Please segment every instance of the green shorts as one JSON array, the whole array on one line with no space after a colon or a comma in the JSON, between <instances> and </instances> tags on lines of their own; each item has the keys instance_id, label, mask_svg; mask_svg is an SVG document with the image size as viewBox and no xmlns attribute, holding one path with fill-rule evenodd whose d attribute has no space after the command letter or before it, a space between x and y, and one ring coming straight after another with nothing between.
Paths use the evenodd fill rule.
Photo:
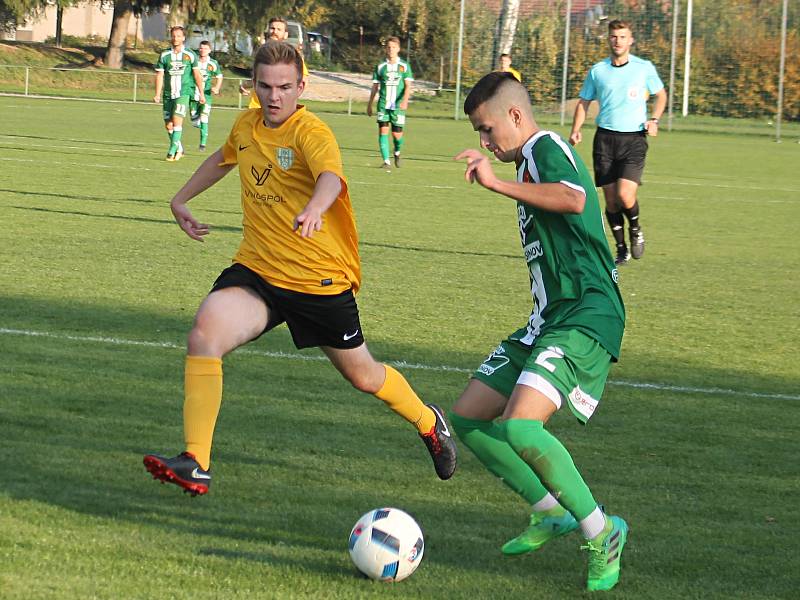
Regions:
<instances>
[{"instance_id":1,"label":"green shorts","mask_svg":"<svg viewBox=\"0 0 800 600\"><path fill-rule=\"evenodd\" d=\"M192 99L189 105L191 120L201 119L205 122L208 122L212 106L211 94L209 91L205 96L205 103L201 105L198 99Z\"/></svg>"},{"instance_id":2,"label":"green shorts","mask_svg":"<svg viewBox=\"0 0 800 600\"><path fill-rule=\"evenodd\" d=\"M405 111L397 109L393 110L383 108L379 106L376 119L380 123L389 123L395 127L403 127L405 124L405 118L406 116Z\"/></svg>"},{"instance_id":3,"label":"green shorts","mask_svg":"<svg viewBox=\"0 0 800 600\"><path fill-rule=\"evenodd\" d=\"M480 366L472 376L506 397L510 397L516 385L526 385L544 394L560 409L565 398L574 415L583 423L587 422L599 404L610 369L612 356L597 341L580 331L573 329L549 331L536 339L531 347L517 341L520 332L513 334L499 345Z\"/></svg>"},{"instance_id":4,"label":"green shorts","mask_svg":"<svg viewBox=\"0 0 800 600\"><path fill-rule=\"evenodd\" d=\"M190 97L188 94L174 99L168 98L163 98L163 111L164 121L171 120L173 116L184 118L189 114Z\"/></svg>"}]
</instances>

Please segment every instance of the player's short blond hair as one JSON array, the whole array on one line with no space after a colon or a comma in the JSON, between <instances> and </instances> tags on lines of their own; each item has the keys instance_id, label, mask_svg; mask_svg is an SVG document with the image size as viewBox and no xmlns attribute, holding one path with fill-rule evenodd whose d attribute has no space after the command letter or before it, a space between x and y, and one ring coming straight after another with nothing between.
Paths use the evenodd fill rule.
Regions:
<instances>
[{"instance_id":1,"label":"player's short blond hair","mask_svg":"<svg viewBox=\"0 0 800 600\"><path fill-rule=\"evenodd\" d=\"M261 64L267 65L284 64L295 65L297 73L297 82L301 82L303 75L303 59L301 54L290 44L286 42L274 40L269 40L259 47L255 54L253 62L253 72L254 78L258 66Z\"/></svg>"},{"instance_id":2,"label":"player's short blond hair","mask_svg":"<svg viewBox=\"0 0 800 600\"><path fill-rule=\"evenodd\" d=\"M396 36L391 36L386 39L386 43L387 45L391 42L397 43L399 47L400 45L400 38Z\"/></svg>"}]
</instances>

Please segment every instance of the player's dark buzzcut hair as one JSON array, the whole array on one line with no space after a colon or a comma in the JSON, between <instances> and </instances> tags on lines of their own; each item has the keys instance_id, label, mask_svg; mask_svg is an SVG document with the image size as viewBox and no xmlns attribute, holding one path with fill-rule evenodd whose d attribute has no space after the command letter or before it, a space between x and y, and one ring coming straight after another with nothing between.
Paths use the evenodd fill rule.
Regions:
<instances>
[{"instance_id":1,"label":"player's dark buzzcut hair","mask_svg":"<svg viewBox=\"0 0 800 600\"><path fill-rule=\"evenodd\" d=\"M297 82L301 82L303 75L303 59L301 54L290 44L286 42L274 40L269 40L258 48L255 54L253 64L253 76L255 76L258 65L262 64L266 65L285 64L294 65L297 72Z\"/></svg>"},{"instance_id":2,"label":"player's dark buzzcut hair","mask_svg":"<svg viewBox=\"0 0 800 600\"><path fill-rule=\"evenodd\" d=\"M608 31L610 32L622 29L627 29L632 31L630 23L628 21L620 19L616 19L609 22L608 27Z\"/></svg>"},{"instance_id":3,"label":"player's dark buzzcut hair","mask_svg":"<svg viewBox=\"0 0 800 600\"><path fill-rule=\"evenodd\" d=\"M470 115L476 111L479 106L493 98L501 88L507 85L515 85L522 86L519 82L511 73L502 71L494 71L481 78L477 84L472 89L465 100L464 105L464 111L466 115Z\"/></svg>"},{"instance_id":4,"label":"player's dark buzzcut hair","mask_svg":"<svg viewBox=\"0 0 800 600\"><path fill-rule=\"evenodd\" d=\"M210 41L206 40L202 40L199 44L198 46L208 46L210 49L211 45Z\"/></svg>"},{"instance_id":5,"label":"player's dark buzzcut hair","mask_svg":"<svg viewBox=\"0 0 800 600\"><path fill-rule=\"evenodd\" d=\"M399 45L400 45L400 38L396 36L391 36L386 39L386 43L388 46L388 43L393 42Z\"/></svg>"}]
</instances>

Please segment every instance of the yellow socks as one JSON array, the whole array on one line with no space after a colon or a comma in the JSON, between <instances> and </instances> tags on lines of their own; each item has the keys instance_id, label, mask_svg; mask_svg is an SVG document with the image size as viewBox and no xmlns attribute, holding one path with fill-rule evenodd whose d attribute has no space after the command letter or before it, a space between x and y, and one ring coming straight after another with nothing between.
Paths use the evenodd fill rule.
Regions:
<instances>
[{"instance_id":1,"label":"yellow socks","mask_svg":"<svg viewBox=\"0 0 800 600\"><path fill-rule=\"evenodd\" d=\"M187 356L185 364L185 400L183 409L186 450L194 455L203 470L208 470L210 466L210 456L213 434L222 399L222 360L214 357Z\"/></svg>"},{"instance_id":2,"label":"yellow socks","mask_svg":"<svg viewBox=\"0 0 800 600\"><path fill-rule=\"evenodd\" d=\"M435 426L436 418L432 410L426 406L415 393L402 374L390 366L385 364L386 378L382 388L374 395L385 402L391 409L417 428L418 432L422 434L427 433Z\"/></svg>"}]
</instances>

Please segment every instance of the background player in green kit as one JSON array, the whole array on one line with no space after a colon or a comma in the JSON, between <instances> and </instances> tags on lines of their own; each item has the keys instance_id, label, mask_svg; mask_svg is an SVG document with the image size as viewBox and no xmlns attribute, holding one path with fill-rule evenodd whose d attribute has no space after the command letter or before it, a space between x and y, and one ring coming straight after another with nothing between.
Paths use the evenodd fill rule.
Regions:
<instances>
[{"instance_id":1,"label":"background player in green kit","mask_svg":"<svg viewBox=\"0 0 800 600\"><path fill-rule=\"evenodd\" d=\"M505 554L519 554L535 550L551 539L580 528L588 541L583 548L589 549L588 590L608 590L619 580L620 559L629 528L623 518L604 515L565 447L544 427L550 417L565 404L584 425L599 403L611 364L618 358L624 326L624 306L616 283L617 272L605 237L598 198L587 169L569 145L553 132L541 130L534 120L526 89L509 73L493 72L482 78L467 97L464 108L480 138L481 145L501 161L516 163L517 181L500 180L494 174L491 160L476 149L463 150L455 159L467 159L466 179L516 201L522 246L530 277L533 308L526 325L506 338L481 365L454 406L451 423L458 436L492 472L533 506L530 527L502 547Z\"/></svg>"},{"instance_id":2,"label":"background player in green kit","mask_svg":"<svg viewBox=\"0 0 800 600\"><path fill-rule=\"evenodd\" d=\"M403 131L407 109L411 93L411 85L413 74L409 63L399 58L400 42L399 37L388 37L386 44L386 60L376 66L373 75L373 85L367 107L367 115L372 117L374 97L378 94L377 118L379 130L379 147L383 161L382 168L391 168L388 134L391 125L394 148L394 161L396 168L401 166L400 154L403 143Z\"/></svg>"},{"instance_id":3,"label":"background player in green kit","mask_svg":"<svg viewBox=\"0 0 800 600\"><path fill-rule=\"evenodd\" d=\"M195 87L199 90L199 103L204 104L205 98L203 82L198 63L197 55L192 51L184 47L185 31L182 26L175 26L170 29L171 48L162 52L155 66L156 76L156 90L153 102L162 102L165 127L170 138L170 144L166 161L178 161L183 155L183 147L181 143L183 119L188 115L190 100L195 95Z\"/></svg>"},{"instance_id":4,"label":"background player in green kit","mask_svg":"<svg viewBox=\"0 0 800 600\"><path fill-rule=\"evenodd\" d=\"M204 84L202 88L205 98L204 105L199 102L201 88L197 88L190 104L190 111L192 124L200 129L200 140L199 149L204 151L208 140L209 121L213 95L218 95L222 86L223 76L221 68L218 62L210 56L211 50L211 43L205 40L200 42L198 50L199 55L198 64Z\"/></svg>"}]
</instances>

